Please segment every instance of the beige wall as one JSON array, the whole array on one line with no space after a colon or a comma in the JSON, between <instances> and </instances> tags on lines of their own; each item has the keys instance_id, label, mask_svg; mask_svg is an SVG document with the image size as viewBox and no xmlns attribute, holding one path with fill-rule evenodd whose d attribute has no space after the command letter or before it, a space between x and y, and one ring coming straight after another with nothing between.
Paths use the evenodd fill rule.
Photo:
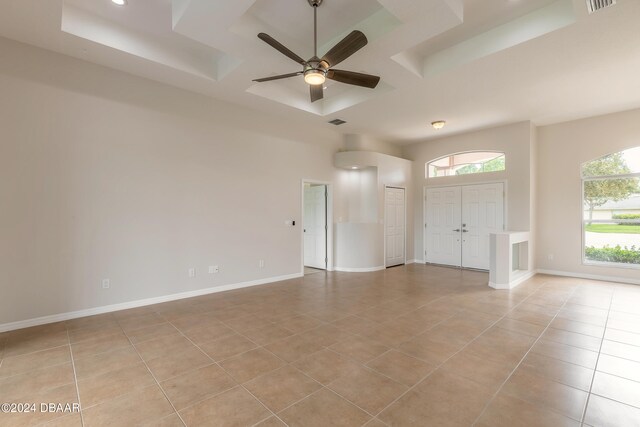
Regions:
<instances>
[{"instance_id":1,"label":"beige wall","mask_svg":"<svg viewBox=\"0 0 640 427\"><path fill-rule=\"evenodd\" d=\"M507 229L515 231L529 231L532 223L531 206L532 201L530 172L531 168L534 132L529 121L515 124L421 142L404 147L403 156L413 161L413 188L415 241L414 245L416 258L424 259L423 239L424 219L423 190L425 186L461 185L495 181L506 181L507 197ZM494 150L506 152L506 171L429 179L425 179L425 164L429 161L449 154L472 150Z\"/></svg>"},{"instance_id":2,"label":"beige wall","mask_svg":"<svg viewBox=\"0 0 640 427\"><path fill-rule=\"evenodd\" d=\"M285 220L301 218L301 179L308 178L334 182L333 154L342 146L342 136L318 127L312 133L301 123L254 112L98 66L0 39L0 294L0 324L53 314L301 272L301 228L285 226ZM220 274L207 275L208 265L220 265ZM111 279L111 290L102 290L102 278ZM186 271L197 267L197 277L190 280ZM258 268L258 259L265 259L265 269Z\"/></svg>"},{"instance_id":3,"label":"beige wall","mask_svg":"<svg viewBox=\"0 0 640 427\"><path fill-rule=\"evenodd\" d=\"M537 245L537 264L539 269L638 280L640 276L640 271L636 269L612 268L582 265L581 192L581 163L596 159L610 153L620 151L628 148L640 146L640 109L624 112L574 121L538 128L538 197L537 214L538 222ZM549 260L549 255L553 255L553 259Z\"/></svg>"}]
</instances>

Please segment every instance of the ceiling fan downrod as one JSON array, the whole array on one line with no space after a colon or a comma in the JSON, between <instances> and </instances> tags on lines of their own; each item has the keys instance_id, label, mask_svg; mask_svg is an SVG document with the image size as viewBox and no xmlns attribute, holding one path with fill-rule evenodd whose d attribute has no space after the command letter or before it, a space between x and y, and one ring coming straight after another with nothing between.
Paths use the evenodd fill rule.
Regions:
<instances>
[{"instance_id":1,"label":"ceiling fan downrod","mask_svg":"<svg viewBox=\"0 0 640 427\"><path fill-rule=\"evenodd\" d=\"M317 57L317 8L321 5L323 0L308 0L308 3L313 7L314 13L314 57Z\"/></svg>"}]
</instances>

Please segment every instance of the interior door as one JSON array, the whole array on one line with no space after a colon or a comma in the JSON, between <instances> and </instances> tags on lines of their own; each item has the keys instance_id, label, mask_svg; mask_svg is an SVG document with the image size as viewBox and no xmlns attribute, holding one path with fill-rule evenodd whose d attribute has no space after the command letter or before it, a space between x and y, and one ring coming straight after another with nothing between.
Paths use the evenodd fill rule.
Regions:
<instances>
[{"instance_id":1,"label":"interior door","mask_svg":"<svg viewBox=\"0 0 640 427\"><path fill-rule=\"evenodd\" d=\"M326 244L327 240L326 231L326 185L306 186L304 192L304 215L303 219L304 235L304 265L310 267L326 269Z\"/></svg>"},{"instance_id":2,"label":"interior door","mask_svg":"<svg viewBox=\"0 0 640 427\"><path fill-rule=\"evenodd\" d=\"M387 267L405 264L405 190L401 188L397 188L387 187L385 191L385 262Z\"/></svg>"},{"instance_id":3,"label":"interior door","mask_svg":"<svg viewBox=\"0 0 640 427\"><path fill-rule=\"evenodd\" d=\"M504 185L500 183L489 184L466 186L462 187L462 212L461 216L462 236L462 267L487 270L490 268L490 251L489 234L504 230Z\"/></svg>"},{"instance_id":4,"label":"interior door","mask_svg":"<svg viewBox=\"0 0 640 427\"><path fill-rule=\"evenodd\" d=\"M455 266L461 267L461 187L444 187L442 188L431 188L426 190L426 204L425 217L426 231L425 235L426 243L426 262L431 263Z\"/></svg>"}]
</instances>

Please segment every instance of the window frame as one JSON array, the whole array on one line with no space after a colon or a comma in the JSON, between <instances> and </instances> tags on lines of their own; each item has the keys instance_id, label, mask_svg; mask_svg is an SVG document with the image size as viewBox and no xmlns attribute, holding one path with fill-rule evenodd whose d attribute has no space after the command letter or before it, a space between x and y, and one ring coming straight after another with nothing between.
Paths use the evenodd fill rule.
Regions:
<instances>
[{"instance_id":1,"label":"window frame","mask_svg":"<svg viewBox=\"0 0 640 427\"><path fill-rule=\"evenodd\" d=\"M621 263L613 262L588 260L586 257L586 232L585 225L589 220L584 218L585 196L585 183L592 181L601 181L615 179L624 179L633 178L640 179L640 172L636 173L631 173L616 175L612 175L593 177L584 177L582 173L584 165L592 161L600 160L603 157L582 163L580 168L581 182L581 192L580 223L582 239L581 247L582 259L582 265L589 266L630 269L636 270L640 270L640 264ZM611 220L591 220L591 223L611 223ZM637 220L616 220L616 222L625 223L630 223L637 222Z\"/></svg>"},{"instance_id":2,"label":"window frame","mask_svg":"<svg viewBox=\"0 0 640 427\"><path fill-rule=\"evenodd\" d=\"M425 179L429 180L430 179L451 177L473 175L479 175L484 174L506 172L507 170L507 157L505 151L487 149L485 150L470 150L451 153L429 160L425 164ZM468 153L494 153L499 154L494 158L488 161L490 161L500 157L504 157L505 161L504 169L495 171L483 171L459 175L430 176L429 169L431 164L445 158L464 154ZM474 163L466 163L464 165L476 164Z\"/></svg>"}]
</instances>

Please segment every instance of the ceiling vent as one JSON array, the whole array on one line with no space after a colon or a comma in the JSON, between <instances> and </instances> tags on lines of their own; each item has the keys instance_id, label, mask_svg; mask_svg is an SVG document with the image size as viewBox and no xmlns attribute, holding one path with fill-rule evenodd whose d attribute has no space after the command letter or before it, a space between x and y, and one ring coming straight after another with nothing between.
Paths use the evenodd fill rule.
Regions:
<instances>
[{"instance_id":1,"label":"ceiling vent","mask_svg":"<svg viewBox=\"0 0 640 427\"><path fill-rule=\"evenodd\" d=\"M616 0L586 0L588 10L590 14L602 9L608 7L612 6L616 4Z\"/></svg>"},{"instance_id":2,"label":"ceiling vent","mask_svg":"<svg viewBox=\"0 0 640 427\"><path fill-rule=\"evenodd\" d=\"M338 126L343 124L347 122L346 121L339 119L335 119L328 122L329 123Z\"/></svg>"}]
</instances>

